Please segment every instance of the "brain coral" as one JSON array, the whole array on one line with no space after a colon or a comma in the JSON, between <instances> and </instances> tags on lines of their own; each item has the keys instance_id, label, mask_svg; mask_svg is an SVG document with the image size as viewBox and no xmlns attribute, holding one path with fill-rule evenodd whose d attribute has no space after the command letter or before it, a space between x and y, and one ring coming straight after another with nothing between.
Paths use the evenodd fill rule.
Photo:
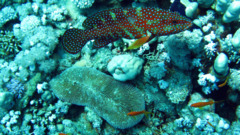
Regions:
<instances>
[{"instance_id":1,"label":"brain coral","mask_svg":"<svg viewBox=\"0 0 240 135\"><path fill-rule=\"evenodd\" d=\"M65 101L78 105L87 106L91 108L100 116L105 119L108 123L114 127L122 129L128 128L133 126L140 122L143 117L143 114L135 116L128 116L127 113L131 111L141 111L145 109L144 99L142 94L140 90L126 83L120 82L115 80L111 77L95 69L90 68L74 66L66 70L56 77L50 81L51 88L58 98Z\"/></svg>"}]
</instances>

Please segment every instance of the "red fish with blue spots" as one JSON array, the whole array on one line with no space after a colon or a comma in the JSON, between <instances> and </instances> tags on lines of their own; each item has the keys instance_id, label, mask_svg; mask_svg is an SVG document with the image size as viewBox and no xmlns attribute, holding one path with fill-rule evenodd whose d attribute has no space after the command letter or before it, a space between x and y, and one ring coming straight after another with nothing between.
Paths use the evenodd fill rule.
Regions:
<instances>
[{"instance_id":1,"label":"red fish with blue spots","mask_svg":"<svg viewBox=\"0 0 240 135\"><path fill-rule=\"evenodd\" d=\"M79 52L86 43L88 41L94 39L94 47L98 48L106 46L106 45L119 39L120 38L137 39L140 41L135 43L138 45L131 45L134 46L139 46L139 42L141 44L149 39L150 35L154 37L155 36L167 35L177 33L183 31L187 29L192 25L192 21L186 17L182 16L176 12L173 12L156 8L115 8L117 9L112 9L98 12L94 15L89 17L83 22L83 26L86 30L77 29L73 28L66 31L63 36L63 45L65 50L70 53L75 54ZM136 47L130 47L133 48L138 48Z\"/></svg>"}]
</instances>

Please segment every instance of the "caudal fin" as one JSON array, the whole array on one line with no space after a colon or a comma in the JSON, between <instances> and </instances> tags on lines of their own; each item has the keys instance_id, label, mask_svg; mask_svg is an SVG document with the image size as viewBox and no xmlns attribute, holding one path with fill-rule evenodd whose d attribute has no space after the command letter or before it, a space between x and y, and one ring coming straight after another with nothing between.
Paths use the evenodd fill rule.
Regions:
<instances>
[{"instance_id":1,"label":"caudal fin","mask_svg":"<svg viewBox=\"0 0 240 135\"><path fill-rule=\"evenodd\" d=\"M82 47L85 45L88 40L87 38L84 30L77 29L73 28L75 29L69 29L64 33L62 42L63 44L64 49L68 52L72 54L75 54L81 51Z\"/></svg>"}]
</instances>

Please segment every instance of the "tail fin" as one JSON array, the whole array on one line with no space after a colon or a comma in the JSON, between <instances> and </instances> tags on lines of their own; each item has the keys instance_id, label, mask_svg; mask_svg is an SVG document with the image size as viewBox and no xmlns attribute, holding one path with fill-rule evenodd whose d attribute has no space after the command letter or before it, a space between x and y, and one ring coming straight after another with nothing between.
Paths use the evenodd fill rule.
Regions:
<instances>
[{"instance_id":1,"label":"tail fin","mask_svg":"<svg viewBox=\"0 0 240 135\"><path fill-rule=\"evenodd\" d=\"M220 103L225 101L226 100L222 100L218 101L213 102L215 103Z\"/></svg>"},{"instance_id":2,"label":"tail fin","mask_svg":"<svg viewBox=\"0 0 240 135\"><path fill-rule=\"evenodd\" d=\"M87 38L84 30L77 29L73 28L75 29L69 29L64 33L62 42L63 44L64 49L68 52L72 54L75 54L81 51L82 47L85 45L88 40L88 38Z\"/></svg>"},{"instance_id":3,"label":"tail fin","mask_svg":"<svg viewBox=\"0 0 240 135\"><path fill-rule=\"evenodd\" d=\"M145 117L149 118L148 117L148 115L153 113L146 111L144 113Z\"/></svg>"}]
</instances>

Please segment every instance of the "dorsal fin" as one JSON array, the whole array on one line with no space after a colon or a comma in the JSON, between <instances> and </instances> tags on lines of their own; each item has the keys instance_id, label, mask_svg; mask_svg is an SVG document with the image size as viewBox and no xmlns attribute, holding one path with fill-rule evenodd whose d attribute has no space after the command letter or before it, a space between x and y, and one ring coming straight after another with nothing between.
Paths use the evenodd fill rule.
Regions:
<instances>
[{"instance_id":1,"label":"dorsal fin","mask_svg":"<svg viewBox=\"0 0 240 135\"><path fill-rule=\"evenodd\" d=\"M115 12L113 11L117 12L118 9L109 9L111 10L100 11L93 15L89 17L83 22L82 26L87 29L91 29L95 27L93 26L99 26L104 25L104 21L111 21L110 17L111 18L110 12Z\"/></svg>"}]
</instances>

